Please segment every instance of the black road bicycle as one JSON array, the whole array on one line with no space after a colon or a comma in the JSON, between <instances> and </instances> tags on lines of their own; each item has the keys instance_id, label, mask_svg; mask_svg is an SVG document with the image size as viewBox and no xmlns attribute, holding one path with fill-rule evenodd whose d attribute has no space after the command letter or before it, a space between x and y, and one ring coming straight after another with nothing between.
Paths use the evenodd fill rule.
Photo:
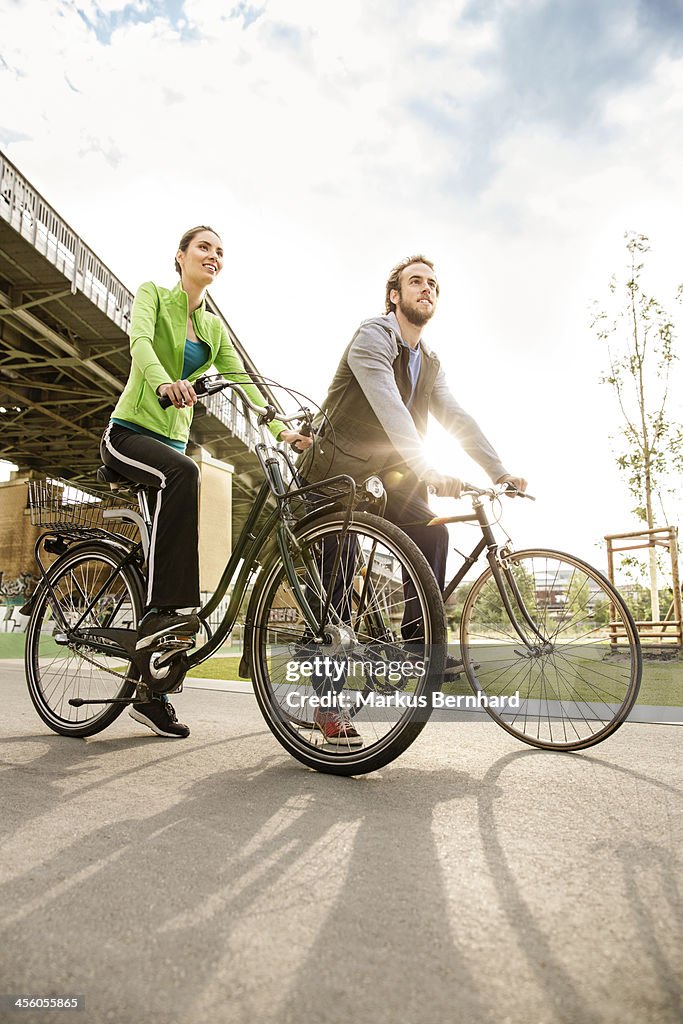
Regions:
<instances>
[{"instance_id":1,"label":"black road bicycle","mask_svg":"<svg viewBox=\"0 0 683 1024\"><path fill-rule=\"evenodd\" d=\"M412 743L428 719L432 693L442 682L446 653L445 612L438 587L424 556L399 528L364 509L371 497L348 477L338 476L309 487L300 485L286 454L278 449L266 425L277 416L275 408L254 406L239 385L207 376L194 384L198 395L233 389L257 418L261 441L255 448L265 477L214 595L198 614L203 625L195 651L172 649L135 653L137 625L142 613L151 519L147 491L102 466L98 479L135 491L137 504L72 489L65 481L35 481L28 494L33 524L45 527L35 546L41 581L24 610L29 614L25 660L28 689L40 717L54 732L73 737L91 736L111 724L128 704L156 693L178 692L187 673L217 652L231 632L246 603L244 655L240 675L251 676L258 704L273 734L288 752L311 768L344 776L372 771L390 762ZM329 741L316 724L316 714L332 697L332 714L342 710L360 735L362 746ZM227 609L213 634L208 622L231 588ZM302 422L310 430L310 412L302 410L284 422ZM379 493L382 485L377 480L367 486Z\"/></svg>"}]
</instances>

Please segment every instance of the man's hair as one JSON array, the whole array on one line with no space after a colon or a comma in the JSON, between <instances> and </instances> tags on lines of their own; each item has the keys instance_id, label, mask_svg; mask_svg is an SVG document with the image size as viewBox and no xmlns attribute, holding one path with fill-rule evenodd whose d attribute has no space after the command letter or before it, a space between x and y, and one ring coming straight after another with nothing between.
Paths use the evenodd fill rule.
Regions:
<instances>
[{"instance_id":1,"label":"man's hair","mask_svg":"<svg viewBox=\"0 0 683 1024\"><path fill-rule=\"evenodd\" d=\"M220 234L211 227L207 225L199 225L187 230L182 236L177 249L185 253L190 243L195 236L203 231L207 231L212 233L220 239ZM176 257L175 262L175 271L181 276L181 267Z\"/></svg>"},{"instance_id":2,"label":"man's hair","mask_svg":"<svg viewBox=\"0 0 683 1024\"><path fill-rule=\"evenodd\" d=\"M392 290L396 290L400 292L400 274L405 268L414 263L421 263L425 264L434 270L434 263L422 254L418 254L403 259L392 269L386 284L385 297L385 313L395 312L396 306L390 299L390 294ZM437 283L436 293L439 294L439 287Z\"/></svg>"}]
</instances>

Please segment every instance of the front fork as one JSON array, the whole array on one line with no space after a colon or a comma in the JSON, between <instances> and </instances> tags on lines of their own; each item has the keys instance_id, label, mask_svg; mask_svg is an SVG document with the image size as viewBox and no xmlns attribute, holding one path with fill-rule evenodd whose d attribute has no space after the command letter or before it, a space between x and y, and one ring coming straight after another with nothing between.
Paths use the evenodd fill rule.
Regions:
<instances>
[{"instance_id":1,"label":"front fork","mask_svg":"<svg viewBox=\"0 0 683 1024\"><path fill-rule=\"evenodd\" d=\"M550 641L541 631L529 613L513 572L509 564L509 560L513 553L507 546L501 549L496 548L489 548L487 559L510 622L528 652L525 656L532 657L542 653L548 653L550 649ZM522 619L539 643L534 643L520 623L514 606L509 595L511 591L516 607Z\"/></svg>"},{"instance_id":2,"label":"front fork","mask_svg":"<svg viewBox=\"0 0 683 1024\"><path fill-rule=\"evenodd\" d=\"M324 644L324 633L329 617L331 597L341 560L344 540L348 527L347 523L341 542L339 541L334 564L328 582L324 581L313 558L307 550L300 544L291 530L285 525L279 526L277 535L278 545L288 581L302 615L315 640ZM294 559L297 555L301 558L312 587L321 595L325 595L322 611L316 615L310 604L297 574Z\"/></svg>"},{"instance_id":3,"label":"front fork","mask_svg":"<svg viewBox=\"0 0 683 1024\"><path fill-rule=\"evenodd\" d=\"M529 612L509 562L514 553L509 545L499 546L487 517L483 502L480 498L473 503L474 516L481 527L483 540L487 549L487 560L512 627L526 648L525 656L533 657L541 653L548 653L550 646L549 640L541 631ZM526 631L520 622L520 617L529 629ZM533 634L533 638L529 637L528 630ZM514 604L509 595L513 594Z\"/></svg>"}]
</instances>

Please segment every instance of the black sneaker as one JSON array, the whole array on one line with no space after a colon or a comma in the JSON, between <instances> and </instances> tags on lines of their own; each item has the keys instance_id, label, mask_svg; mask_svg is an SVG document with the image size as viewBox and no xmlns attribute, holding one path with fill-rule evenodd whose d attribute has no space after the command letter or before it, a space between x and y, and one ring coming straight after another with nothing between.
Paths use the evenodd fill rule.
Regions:
<instances>
[{"instance_id":1,"label":"black sneaker","mask_svg":"<svg viewBox=\"0 0 683 1024\"><path fill-rule=\"evenodd\" d=\"M138 628L138 638L136 644L136 651L162 646L177 640L180 646L193 646L194 638L200 627L198 616L194 613L182 614L166 612L148 612L142 619Z\"/></svg>"},{"instance_id":2,"label":"black sneaker","mask_svg":"<svg viewBox=\"0 0 683 1024\"><path fill-rule=\"evenodd\" d=\"M191 733L188 726L178 722L174 707L169 702L158 700L135 703L129 710L129 715L135 720L148 727L159 736L175 738L186 738Z\"/></svg>"}]
</instances>

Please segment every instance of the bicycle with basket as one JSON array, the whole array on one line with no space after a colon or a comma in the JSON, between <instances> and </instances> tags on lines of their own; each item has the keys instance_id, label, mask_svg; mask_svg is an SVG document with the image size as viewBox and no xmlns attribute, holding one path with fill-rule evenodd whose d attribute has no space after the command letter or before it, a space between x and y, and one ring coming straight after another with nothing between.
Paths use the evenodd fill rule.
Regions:
<instances>
[{"instance_id":1,"label":"bicycle with basket","mask_svg":"<svg viewBox=\"0 0 683 1024\"><path fill-rule=\"evenodd\" d=\"M352 479L341 475L311 486L299 486L294 467L266 429L277 410L253 405L238 384L206 376L194 384L198 395L235 391L256 418L261 440L255 447L264 478L214 595L199 612L202 629L195 651L135 652L137 625L142 613L151 520L147 492L102 466L98 479L133 493L135 500L73 488L65 481L32 481L29 496L32 523L44 529L34 547L41 580L25 611L30 614L25 654L28 689L40 717L53 730L66 736L91 736L111 724L128 704L155 694L178 692L187 673L217 652L230 635L242 608L246 608L242 673L251 677L260 709L276 738L293 756L312 768L341 775L371 771L396 758L416 737L425 724L427 698L442 681L446 642L444 609L436 582L422 554L400 529L368 511L382 488L377 480L358 490ZM323 698L333 694L362 734L362 746L331 745L316 727L315 712ZM314 658L344 660L352 666L335 689L313 679L305 667ZM413 696L389 713L375 714L370 695L393 693L390 666L399 666L401 688ZM421 659L401 637L406 617L405 582L418 598L410 613L419 617ZM214 632L209 621L229 592L227 608ZM311 423L309 410L301 410L283 421Z\"/></svg>"}]
</instances>

